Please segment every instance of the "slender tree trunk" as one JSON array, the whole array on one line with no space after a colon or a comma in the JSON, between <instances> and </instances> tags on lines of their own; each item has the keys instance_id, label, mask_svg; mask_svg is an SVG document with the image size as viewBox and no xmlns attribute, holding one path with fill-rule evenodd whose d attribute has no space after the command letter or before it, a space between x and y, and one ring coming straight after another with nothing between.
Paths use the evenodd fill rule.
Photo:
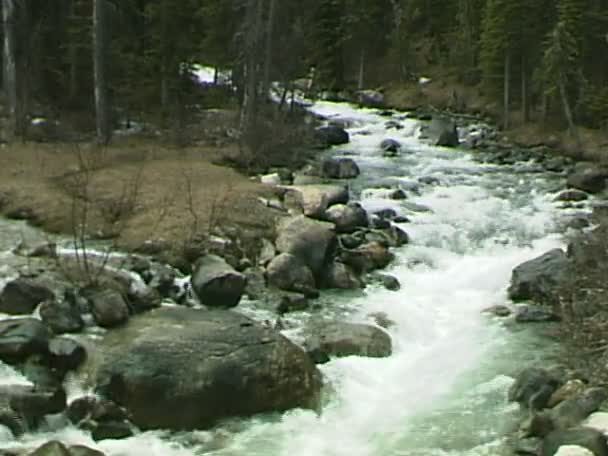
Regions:
<instances>
[{"instance_id":1,"label":"slender tree trunk","mask_svg":"<svg viewBox=\"0 0 608 456\"><path fill-rule=\"evenodd\" d=\"M3 50L3 69L4 89L8 106L9 122L8 133L12 138L18 134L18 122L19 110L18 103L19 99L18 95L17 76L16 39L17 7L16 0L3 0L2 6L3 12L4 37Z\"/></svg>"},{"instance_id":2,"label":"slender tree trunk","mask_svg":"<svg viewBox=\"0 0 608 456\"><path fill-rule=\"evenodd\" d=\"M169 75L170 70L168 62L169 58L168 53L168 42L169 38L168 33L168 16L169 18L168 4L167 0L161 0L161 41L160 46L161 50L160 87L161 117L162 115L161 123L165 123L170 111L170 102Z\"/></svg>"},{"instance_id":3,"label":"slender tree trunk","mask_svg":"<svg viewBox=\"0 0 608 456\"><path fill-rule=\"evenodd\" d=\"M563 81L559 81L559 91L564 111L565 116L568 124L568 128L571 135L575 138L577 142L580 142L576 128L574 122L572 113L568 99L564 83Z\"/></svg>"},{"instance_id":4,"label":"slender tree trunk","mask_svg":"<svg viewBox=\"0 0 608 456\"><path fill-rule=\"evenodd\" d=\"M361 49L359 65L358 82L358 87L359 91L364 89L365 75L365 71L366 55L365 48Z\"/></svg>"},{"instance_id":5,"label":"slender tree trunk","mask_svg":"<svg viewBox=\"0 0 608 456\"><path fill-rule=\"evenodd\" d=\"M511 61L509 53L505 54L504 71L504 79L503 108L503 127L506 131L509 127L509 116L510 94L510 61Z\"/></svg>"},{"instance_id":6,"label":"slender tree trunk","mask_svg":"<svg viewBox=\"0 0 608 456\"><path fill-rule=\"evenodd\" d=\"M243 74L244 88L240 119L240 128L242 133L246 134L251 131L256 119L258 103L259 76L257 68L260 52L260 31L262 19L263 3L261 0L249 0L246 15L246 25L247 29L246 38L246 44L244 60L245 61Z\"/></svg>"},{"instance_id":7,"label":"slender tree trunk","mask_svg":"<svg viewBox=\"0 0 608 456\"><path fill-rule=\"evenodd\" d=\"M269 0L269 8L266 32L264 59L264 64L262 84L262 94L266 99L268 96L270 85L270 71L272 64L273 34L275 17L276 7L276 0Z\"/></svg>"},{"instance_id":8,"label":"slender tree trunk","mask_svg":"<svg viewBox=\"0 0 608 456\"><path fill-rule=\"evenodd\" d=\"M111 135L111 131L109 119L109 106L107 80L107 38L106 9L106 0L94 0L93 11L93 37L94 59L94 86L97 140L102 144L106 144L110 141Z\"/></svg>"},{"instance_id":9,"label":"slender tree trunk","mask_svg":"<svg viewBox=\"0 0 608 456\"><path fill-rule=\"evenodd\" d=\"M522 59L521 84L521 96L522 118L524 123L527 123L530 119L530 109L528 97L528 85L527 70L526 61Z\"/></svg>"}]
</instances>

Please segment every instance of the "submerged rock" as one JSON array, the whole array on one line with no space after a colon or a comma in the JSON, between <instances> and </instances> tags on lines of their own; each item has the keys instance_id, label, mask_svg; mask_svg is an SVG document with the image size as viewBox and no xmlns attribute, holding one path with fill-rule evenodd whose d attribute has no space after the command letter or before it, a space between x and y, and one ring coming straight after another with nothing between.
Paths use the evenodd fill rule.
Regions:
<instances>
[{"instance_id":1,"label":"submerged rock","mask_svg":"<svg viewBox=\"0 0 608 456\"><path fill-rule=\"evenodd\" d=\"M102 363L96 371L98 390L103 396L126 408L134 424L143 429L203 429L214 425L219 419L273 411L281 411L296 407L316 407L321 384L320 374L303 350L275 331L234 312L223 310L207 311L177 307L157 309L132 318L128 325L109 333L101 348L104 355ZM176 409L180 413L167 413Z\"/></svg>"},{"instance_id":2,"label":"submerged rock","mask_svg":"<svg viewBox=\"0 0 608 456\"><path fill-rule=\"evenodd\" d=\"M402 145L396 140L388 138L384 140L380 143L380 148L385 156L396 156L400 152Z\"/></svg>"}]
</instances>

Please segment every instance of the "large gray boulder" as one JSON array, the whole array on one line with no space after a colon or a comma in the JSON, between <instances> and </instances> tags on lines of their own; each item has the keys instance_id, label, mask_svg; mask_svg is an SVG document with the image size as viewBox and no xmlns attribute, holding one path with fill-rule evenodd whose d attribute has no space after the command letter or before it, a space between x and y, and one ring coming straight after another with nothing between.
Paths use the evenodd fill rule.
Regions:
<instances>
[{"instance_id":1,"label":"large gray boulder","mask_svg":"<svg viewBox=\"0 0 608 456\"><path fill-rule=\"evenodd\" d=\"M278 235L276 241L276 247L279 253L288 253L298 258L300 262L309 268L316 277L321 271L323 267L333 255L336 247L337 239L333 224L326 222L317 221L303 216L296 216L282 221L277 228Z\"/></svg>"},{"instance_id":2,"label":"large gray boulder","mask_svg":"<svg viewBox=\"0 0 608 456\"><path fill-rule=\"evenodd\" d=\"M315 278L310 268L297 257L288 253L282 253L273 259L267 266L266 273L268 284L281 290L297 292L308 294L316 288Z\"/></svg>"},{"instance_id":3,"label":"large gray boulder","mask_svg":"<svg viewBox=\"0 0 608 456\"><path fill-rule=\"evenodd\" d=\"M39 390L27 385L0 385L0 423L8 427L16 436L36 426L45 415L59 413L65 410L66 406L66 394L62 389L50 390ZM16 414L17 420L13 421L10 419L11 413Z\"/></svg>"},{"instance_id":4,"label":"large gray boulder","mask_svg":"<svg viewBox=\"0 0 608 456\"><path fill-rule=\"evenodd\" d=\"M350 158L327 158L322 162L322 176L333 179L350 179L355 178L360 175L360 170L356 162Z\"/></svg>"},{"instance_id":5,"label":"large gray boulder","mask_svg":"<svg viewBox=\"0 0 608 456\"><path fill-rule=\"evenodd\" d=\"M285 187L284 203L286 207L292 210L300 212L309 217L316 218L321 218L329 206L336 204L346 204L349 200L349 193L346 187L338 185L320 185L307 185L289 186Z\"/></svg>"},{"instance_id":6,"label":"large gray boulder","mask_svg":"<svg viewBox=\"0 0 608 456\"><path fill-rule=\"evenodd\" d=\"M329 207L326 212L324 218L335 225L336 232L341 233L352 233L358 229L367 227L369 224L368 215L365 209L358 203L350 203L346 205L340 204Z\"/></svg>"},{"instance_id":7,"label":"large gray boulder","mask_svg":"<svg viewBox=\"0 0 608 456\"><path fill-rule=\"evenodd\" d=\"M567 183L569 187L593 194L599 193L605 190L608 184L608 168L601 167L594 163L580 163L568 177Z\"/></svg>"},{"instance_id":8,"label":"large gray boulder","mask_svg":"<svg viewBox=\"0 0 608 456\"><path fill-rule=\"evenodd\" d=\"M380 144L380 148L382 149L384 156L397 156L401 149L401 143L393 139L388 138L383 140Z\"/></svg>"},{"instance_id":9,"label":"large gray boulder","mask_svg":"<svg viewBox=\"0 0 608 456\"><path fill-rule=\"evenodd\" d=\"M323 288L336 289L344 289L348 290L364 288L364 283L358 275L348 266L343 263L336 261L326 267L321 283Z\"/></svg>"},{"instance_id":10,"label":"large gray boulder","mask_svg":"<svg viewBox=\"0 0 608 456\"><path fill-rule=\"evenodd\" d=\"M546 436L542 443L540 456L554 456L560 451L560 447L568 446L581 447L587 449L595 456L608 456L608 447L605 436L600 432L594 429L581 427L565 430L555 431Z\"/></svg>"},{"instance_id":11,"label":"large gray boulder","mask_svg":"<svg viewBox=\"0 0 608 456\"><path fill-rule=\"evenodd\" d=\"M304 345L313 360L318 363L326 362L332 357L358 356L375 357L389 357L392 352L392 342L390 336L383 330L375 326L365 324L338 322L321 323L312 329L313 334L307 338Z\"/></svg>"},{"instance_id":12,"label":"large gray boulder","mask_svg":"<svg viewBox=\"0 0 608 456\"><path fill-rule=\"evenodd\" d=\"M438 146L449 147L457 147L459 144L459 138L457 128L453 121L449 119L438 117L434 117L430 123L423 128L423 134L434 144Z\"/></svg>"},{"instance_id":13,"label":"large gray boulder","mask_svg":"<svg viewBox=\"0 0 608 456\"><path fill-rule=\"evenodd\" d=\"M364 107L375 108L381 108L385 106L385 98L382 92L377 90L369 89L361 90L356 93L356 97L357 101L360 105Z\"/></svg>"},{"instance_id":14,"label":"large gray boulder","mask_svg":"<svg viewBox=\"0 0 608 456\"><path fill-rule=\"evenodd\" d=\"M31 314L42 301L54 299L54 295L52 291L45 286L34 281L22 278L18 278L6 284L0 295L0 312L13 315L24 314Z\"/></svg>"},{"instance_id":15,"label":"large gray boulder","mask_svg":"<svg viewBox=\"0 0 608 456\"><path fill-rule=\"evenodd\" d=\"M546 369L534 367L530 367L523 370L519 373L515 381L510 388L508 394L509 401L517 402L523 407L533 409L543 409L547 404L551 396L557 389L560 385L560 379L556 377L554 373Z\"/></svg>"},{"instance_id":16,"label":"large gray boulder","mask_svg":"<svg viewBox=\"0 0 608 456\"><path fill-rule=\"evenodd\" d=\"M372 271L376 269L381 269L389 265L394 258L394 254L390 252L387 246L379 242L373 241L362 245L354 249L349 250L345 249L340 253L340 260L349 266L358 273L364 273Z\"/></svg>"},{"instance_id":17,"label":"large gray boulder","mask_svg":"<svg viewBox=\"0 0 608 456\"><path fill-rule=\"evenodd\" d=\"M227 310L202 310L177 307L164 307L132 318L128 325L109 333L100 348L103 356L90 359L101 359L101 365L89 367L95 374L98 392L103 396L126 408L133 423L141 429L167 429L171 430L202 429L212 426L219 420L231 417L248 416L258 413L288 410L297 407L316 407L321 385L320 374L304 351L273 329L260 325L244 316ZM179 413L167 413L169 409Z\"/></svg>"},{"instance_id":18,"label":"large gray boulder","mask_svg":"<svg viewBox=\"0 0 608 456\"><path fill-rule=\"evenodd\" d=\"M555 302L557 293L559 286L563 284L566 279L569 266L569 261L565 252L560 249L554 249L541 256L521 264L514 269L512 273L511 282L508 291L509 298L515 301L531 300L540 303L550 303Z\"/></svg>"},{"instance_id":19,"label":"large gray boulder","mask_svg":"<svg viewBox=\"0 0 608 456\"><path fill-rule=\"evenodd\" d=\"M60 301L56 300L42 302L39 311L41 319L45 322L54 333L58 334L80 332L84 327L84 322L80 310L76 304L68 300Z\"/></svg>"},{"instance_id":20,"label":"large gray boulder","mask_svg":"<svg viewBox=\"0 0 608 456\"><path fill-rule=\"evenodd\" d=\"M96 291L89 296L89 300L92 313L96 323L100 326L106 328L111 328L125 323L129 317L129 308L127 303L122 294L115 290L109 289L102 291Z\"/></svg>"},{"instance_id":21,"label":"large gray boulder","mask_svg":"<svg viewBox=\"0 0 608 456\"><path fill-rule=\"evenodd\" d=\"M216 307L229 308L237 306L245 290L247 284L247 280L245 275L238 272L222 258L218 256L209 254L197 259L191 279L192 288L203 305L210 307Z\"/></svg>"}]
</instances>

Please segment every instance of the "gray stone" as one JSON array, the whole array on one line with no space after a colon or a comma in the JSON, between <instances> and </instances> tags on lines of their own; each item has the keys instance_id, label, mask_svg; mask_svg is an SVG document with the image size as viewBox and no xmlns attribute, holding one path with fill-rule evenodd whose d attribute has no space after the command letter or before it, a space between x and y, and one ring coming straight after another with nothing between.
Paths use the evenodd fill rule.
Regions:
<instances>
[{"instance_id":1,"label":"gray stone","mask_svg":"<svg viewBox=\"0 0 608 456\"><path fill-rule=\"evenodd\" d=\"M554 303L557 299L556 295L558 287L562 284L566 277L569 265L569 261L565 252L560 249L554 249L541 256L517 266L513 271L510 285L508 291L509 298L515 301L531 300L540 303Z\"/></svg>"},{"instance_id":2,"label":"gray stone","mask_svg":"<svg viewBox=\"0 0 608 456\"><path fill-rule=\"evenodd\" d=\"M245 275L238 272L222 258L218 256L209 254L202 257L196 262L191 279L192 288L202 304L208 307L214 307L229 308L237 306L241 299L247 284L247 280Z\"/></svg>"},{"instance_id":3,"label":"gray stone","mask_svg":"<svg viewBox=\"0 0 608 456\"><path fill-rule=\"evenodd\" d=\"M568 445L582 447L587 449L596 456L608 456L608 447L605 436L598 431L593 429L580 427L566 430L560 430L552 432L544 439L541 447L540 456L553 456L558 452L560 447Z\"/></svg>"},{"instance_id":4,"label":"gray stone","mask_svg":"<svg viewBox=\"0 0 608 456\"><path fill-rule=\"evenodd\" d=\"M93 292L89 299L91 310L96 323L101 327L110 328L123 324L129 319L129 308L122 294L114 290Z\"/></svg>"},{"instance_id":5,"label":"gray stone","mask_svg":"<svg viewBox=\"0 0 608 456\"><path fill-rule=\"evenodd\" d=\"M606 189L608 180L608 169L601 167L594 163L584 163L584 162L577 165L576 169L568 177L567 183L569 187L589 193L594 194L602 192Z\"/></svg>"},{"instance_id":6,"label":"gray stone","mask_svg":"<svg viewBox=\"0 0 608 456\"><path fill-rule=\"evenodd\" d=\"M5 362L11 364L24 360L29 356L35 354L43 354L47 353L49 341L51 337L51 332L41 321L33 318L14 318L0 321L0 359Z\"/></svg>"},{"instance_id":7,"label":"gray stone","mask_svg":"<svg viewBox=\"0 0 608 456\"><path fill-rule=\"evenodd\" d=\"M352 233L358 229L367 227L369 222L367 213L359 203L350 203L347 205L335 205L328 208L325 214L324 219L334 224L337 233Z\"/></svg>"},{"instance_id":8,"label":"gray stone","mask_svg":"<svg viewBox=\"0 0 608 456\"><path fill-rule=\"evenodd\" d=\"M303 213L305 216L315 218L322 218L328 207L335 204L346 204L349 200L349 192L346 187L337 185L325 185L319 184L317 185L297 185L285 187L284 202L287 208Z\"/></svg>"},{"instance_id":9,"label":"gray stone","mask_svg":"<svg viewBox=\"0 0 608 456\"><path fill-rule=\"evenodd\" d=\"M32 313L39 304L46 300L52 300L54 296L53 292L45 286L28 279L18 278L6 284L0 295L0 312L15 315Z\"/></svg>"},{"instance_id":10,"label":"gray stone","mask_svg":"<svg viewBox=\"0 0 608 456\"><path fill-rule=\"evenodd\" d=\"M266 272L268 284L281 290L299 292L307 294L312 290L316 289L316 284L314 276L310 268L294 255L287 253L282 253L273 259L267 266Z\"/></svg>"},{"instance_id":11,"label":"gray stone","mask_svg":"<svg viewBox=\"0 0 608 456\"><path fill-rule=\"evenodd\" d=\"M72 301L66 300L60 301L54 300L50 300L42 303L39 310L40 316L43 322L56 334L73 333L81 331L84 327L84 322L82 318L80 310L77 304Z\"/></svg>"},{"instance_id":12,"label":"gray stone","mask_svg":"<svg viewBox=\"0 0 608 456\"><path fill-rule=\"evenodd\" d=\"M322 162L322 173L324 177L335 179L350 179L355 178L360 175L360 170L356 162L350 158L328 158Z\"/></svg>"}]
</instances>

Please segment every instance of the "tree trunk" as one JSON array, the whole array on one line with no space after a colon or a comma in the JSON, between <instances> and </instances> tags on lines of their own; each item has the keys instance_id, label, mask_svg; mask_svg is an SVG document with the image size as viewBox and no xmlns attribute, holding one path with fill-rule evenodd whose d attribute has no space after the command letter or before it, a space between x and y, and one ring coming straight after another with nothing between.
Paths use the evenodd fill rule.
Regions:
<instances>
[{"instance_id":1,"label":"tree trunk","mask_svg":"<svg viewBox=\"0 0 608 456\"><path fill-rule=\"evenodd\" d=\"M504 69L504 79L503 108L503 127L506 131L509 127L509 115L510 93L510 56L508 52L505 56Z\"/></svg>"},{"instance_id":2,"label":"tree trunk","mask_svg":"<svg viewBox=\"0 0 608 456\"><path fill-rule=\"evenodd\" d=\"M161 113L161 123L165 124L170 112L170 102L169 73L170 70L168 61L169 59L167 44L168 46L168 21L169 13L167 0L161 0L161 33L160 42L161 53L160 57L161 61L160 72L160 91Z\"/></svg>"},{"instance_id":3,"label":"tree trunk","mask_svg":"<svg viewBox=\"0 0 608 456\"><path fill-rule=\"evenodd\" d=\"M245 53L244 60L245 62L243 74L244 85L243 98L241 107L240 124L241 132L246 136L248 132L252 131L256 118L257 113L259 76L257 66L259 60L260 50L260 31L262 19L263 3L261 0L249 0L245 19L247 28Z\"/></svg>"},{"instance_id":4,"label":"tree trunk","mask_svg":"<svg viewBox=\"0 0 608 456\"><path fill-rule=\"evenodd\" d=\"M2 8L3 12L4 37L3 50L3 59L4 87L8 108L8 134L11 138L18 135L18 117L19 117L17 77L16 46L16 37L17 9L16 0L3 0Z\"/></svg>"},{"instance_id":5,"label":"tree trunk","mask_svg":"<svg viewBox=\"0 0 608 456\"><path fill-rule=\"evenodd\" d=\"M570 133L575 139L579 144L580 142L576 128L573 118L564 83L563 81L559 81L559 92L568 126Z\"/></svg>"},{"instance_id":6,"label":"tree trunk","mask_svg":"<svg viewBox=\"0 0 608 456\"><path fill-rule=\"evenodd\" d=\"M366 53L364 48L361 49L359 65L358 82L358 89L363 91L364 87L365 69L366 57Z\"/></svg>"},{"instance_id":7,"label":"tree trunk","mask_svg":"<svg viewBox=\"0 0 608 456\"><path fill-rule=\"evenodd\" d=\"M94 0L93 11L93 38L94 60L94 86L97 138L98 142L105 145L110 141L111 133L109 118L109 106L107 80L107 35L106 12L106 0Z\"/></svg>"},{"instance_id":8,"label":"tree trunk","mask_svg":"<svg viewBox=\"0 0 608 456\"><path fill-rule=\"evenodd\" d=\"M530 110L528 96L528 88L527 67L525 59L522 59L521 84L521 103L523 123L527 123L530 119Z\"/></svg>"},{"instance_id":9,"label":"tree trunk","mask_svg":"<svg viewBox=\"0 0 608 456\"><path fill-rule=\"evenodd\" d=\"M276 6L276 0L269 0L269 9L266 30L266 34L264 58L264 66L262 84L262 95L267 99L270 87L270 71L272 63L273 35Z\"/></svg>"}]
</instances>

